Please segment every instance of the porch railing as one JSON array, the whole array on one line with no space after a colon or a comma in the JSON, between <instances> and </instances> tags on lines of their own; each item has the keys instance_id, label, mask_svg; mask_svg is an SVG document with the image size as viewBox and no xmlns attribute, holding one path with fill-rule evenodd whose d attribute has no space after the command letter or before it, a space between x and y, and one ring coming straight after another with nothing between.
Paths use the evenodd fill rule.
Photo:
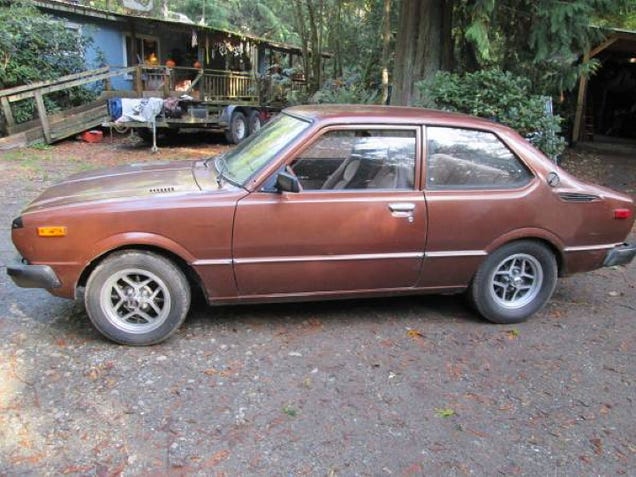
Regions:
<instances>
[{"instance_id":1,"label":"porch railing","mask_svg":"<svg viewBox=\"0 0 636 477\"><path fill-rule=\"evenodd\" d=\"M207 101L219 101L232 100L254 102L259 101L257 79L252 75L248 73L225 72L219 71L206 71L203 75L202 91Z\"/></svg>"},{"instance_id":2,"label":"porch railing","mask_svg":"<svg viewBox=\"0 0 636 477\"><path fill-rule=\"evenodd\" d=\"M259 103L258 82L252 73L177 67L173 68L159 67L148 67L142 66L141 73L143 92L159 91L166 96L176 94L187 94L199 100L209 102L224 102L231 101L255 103Z\"/></svg>"},{"instance_id":3,"label":"porch railing","mask_svg":"<svg viewBox=\"0 0 636 477\"><path fill-rule=\"evenodd\" d=\"M165 96L186 94L197 100L213 103L225 103L229 102L261 105L284 102L285 91L305 91L306 85L304 81L296 79L290 79L286 82L273 84L270 77L257 78L253 73L180 67L169 68L140 66L136 77L142 80L136 80L138 92L147 94L152 92L159 93Z\"/></svg>"}]
</instances>

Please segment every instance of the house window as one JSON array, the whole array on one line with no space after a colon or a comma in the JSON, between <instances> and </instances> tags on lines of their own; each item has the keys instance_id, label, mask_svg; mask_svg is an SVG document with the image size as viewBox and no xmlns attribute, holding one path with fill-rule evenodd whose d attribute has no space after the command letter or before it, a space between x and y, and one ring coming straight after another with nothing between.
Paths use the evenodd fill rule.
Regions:
<instances>
[{"instance_id":1,"label":"house window","mask_svg":"<svg viewBox=\"0 0 636 477\"><path fill-rule=\"evenodd\" d=\"M139 64L150 65L158 65L160 60L159 40L156 38L142 35L138 35L134 37L129 34L125 34L125 50L126 66L134 66Z\"/></svg>"}]
</instances>

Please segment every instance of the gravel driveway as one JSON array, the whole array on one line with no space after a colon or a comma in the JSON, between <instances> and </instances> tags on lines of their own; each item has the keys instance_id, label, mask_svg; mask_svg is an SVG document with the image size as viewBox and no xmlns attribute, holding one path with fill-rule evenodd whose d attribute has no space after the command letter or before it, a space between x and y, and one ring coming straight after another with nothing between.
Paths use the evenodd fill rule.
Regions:
<instances>
[{"instance_id":1,"label":"gravel driveway","mask_svg":"<svg viewBox=\"0 0 636 477\"><path fill-rule=\"evenodd\" d=\"M74 170L127 161L157 159L126 138L94 145L67 142L46 150L0 153L0 426L0 475L136 476L141 475L261 476L459 476L470 475L585 476L634 475L636 467L635 377L636 363L636 266L603 270L560 280L554 298L544 311L526 323L513 326L492 325L481 320L456 296L210 308L198 303L179 333L162 345L144 348L120 347L104 340L90 325L81 305L50 296L43 291L18 289L7 279L4 266L16 256L10 240L10 223L24 205L49 183ZM565 165L578 173L636 194L636 159L574 154ZM194 143L182 148L162 148L159 159L202 157L222 147Z\"/></svg>"}]
</instances>

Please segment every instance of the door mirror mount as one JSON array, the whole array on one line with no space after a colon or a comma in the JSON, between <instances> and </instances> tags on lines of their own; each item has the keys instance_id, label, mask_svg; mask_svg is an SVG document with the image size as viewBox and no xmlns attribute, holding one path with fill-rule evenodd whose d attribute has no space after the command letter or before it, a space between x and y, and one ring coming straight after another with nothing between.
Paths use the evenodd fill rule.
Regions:
<instances>
[{"instance_id":1,"label":"door mirror mount","mask_svg":"<svg viewBox=\"0 0 636 477\"><path fill-rule=\"evenodd\" d=\"M287 192L296 193L300 192L300 184L296 176L287 172L282 171L278 173L276 183L276 189L278 193Z\"/></svg>"}]
</instances>

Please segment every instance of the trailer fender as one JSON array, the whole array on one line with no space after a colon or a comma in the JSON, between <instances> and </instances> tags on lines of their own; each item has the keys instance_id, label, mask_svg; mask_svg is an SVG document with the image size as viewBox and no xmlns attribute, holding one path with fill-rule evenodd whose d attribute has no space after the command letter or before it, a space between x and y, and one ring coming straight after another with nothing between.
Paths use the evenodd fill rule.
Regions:
<instances>
[{"instance_id":1,"label":"trailer fender","mask_svg":"<svg viewBox=\"0 0 636 477\"><path fill-rule=\"evenodd\" d=\"M219 123L223 126L227 127L229 125L232 115L235 110L239 108L244 109L252 109L250 108L241 108L240 106L236 105L229 105L225 107L224 107L221 114L219 119Z\"/></svg>"}]
</instances>

